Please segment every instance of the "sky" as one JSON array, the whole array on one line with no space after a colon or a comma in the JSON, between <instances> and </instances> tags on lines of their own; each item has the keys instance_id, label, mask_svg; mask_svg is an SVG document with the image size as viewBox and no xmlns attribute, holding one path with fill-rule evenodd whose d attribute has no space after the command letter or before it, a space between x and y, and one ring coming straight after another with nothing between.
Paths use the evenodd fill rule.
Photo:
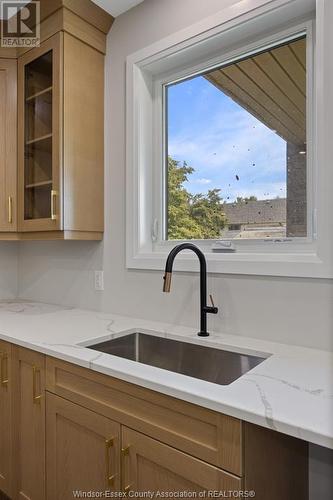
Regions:
<instances>
[{"instance_id":1,"label":"sky","mask_svg":"<svg viewBox=\"0 0 333 500\"><path fill-rule=\"evenodd\" d=\"M181 162L186 161L188 165L196 169L184 186L192 193L205 193L210 189L217 188L221 189L221 196L227 202L232 202L239 196L255 195L259 199L271 199L278 196L282 198L286 197L286 142L252 115L204 78L199 76L168 87L168 154Z\"/></svg>"}]
</instances>

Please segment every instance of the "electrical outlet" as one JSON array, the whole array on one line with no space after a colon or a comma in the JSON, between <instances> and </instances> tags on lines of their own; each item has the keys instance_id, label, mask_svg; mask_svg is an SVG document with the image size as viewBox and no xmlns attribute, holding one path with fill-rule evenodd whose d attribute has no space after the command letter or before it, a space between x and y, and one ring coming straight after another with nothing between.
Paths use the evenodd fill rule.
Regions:
<instances>
[{"instance_id":1,"label":"electrical outlet","mask_svg":"<svg viewBox=\"0 0 333 500\"><path fill-rule=\"evenodd\" d=\"M94 274L94 278L95 290L99 291L103 291L104 289L104 271L100 270L101 271L95 271Z\"/></svg>"}]
</instances>

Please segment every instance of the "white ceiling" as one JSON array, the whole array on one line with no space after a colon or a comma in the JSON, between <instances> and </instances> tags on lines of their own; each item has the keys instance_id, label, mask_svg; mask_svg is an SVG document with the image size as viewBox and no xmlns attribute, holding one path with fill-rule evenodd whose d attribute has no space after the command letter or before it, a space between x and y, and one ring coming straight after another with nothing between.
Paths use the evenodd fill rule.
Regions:
<instances>
[{"instance_id":1,"label":"white ceiling","mask_svg":"<svg viewBox=\"0 0 333 500\"><path fill-rule=\"evenodd\" d=\"M115 17L125 12L145 0L91 0L96 4Z\"/></svg>"},{"instance_id":2,"label":"white ceiling","mask_svg":"<svg viewBox=\"0 0 333 500\"><path fill-rule=\"evenodd\" d=\"M91 0L96 4L115 17L125 12L145 0ZM24 3L29 3L30 0L28 0Z\"/></svg>"}]
</instances>

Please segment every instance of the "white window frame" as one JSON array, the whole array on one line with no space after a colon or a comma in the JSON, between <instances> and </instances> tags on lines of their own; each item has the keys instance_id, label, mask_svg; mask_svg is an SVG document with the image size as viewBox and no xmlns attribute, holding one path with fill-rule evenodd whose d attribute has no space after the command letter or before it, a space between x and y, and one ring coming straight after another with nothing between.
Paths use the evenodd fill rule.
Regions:
<instances>
[{"instance_id":1,"label":"white window frame","mask_svg":"<svg viewBox=\"0 0 333 500\"><path fill-rule=\"evenodd\" d=\"M126 128L126 264L128 268L163 270L167 253L178 241L163 240L164 201L163 176L164 151L163 108L163 91L165 84L244 56L244 46L247 54L305 32L307 36L307 66L309 77L307 83L308 102L307 107L308 152L307 185L308 237L288 239L282 242L266 240L238 241L236 253L215 253L211 252L212 240L192 240L205 252L209 272L222 273L314 277L328 278L333 276L333 226L324 214L333 213L333 201L326 186L333 185L333 175L329 160L327 127L333 129L333 117L326 111L333 108L327 78L333 77L325 63L330 54L325 45L330 39L333 47L333 36L329 33L333 10L329 0L243 0L205 20L139 51L127 58L126 93L127 105ZM198 271L196 258L184 251L177 259L176 269L184 271Z\"/></svg>"},{"instance_id":2,"label":"white window frame","mask_svg":"<svg viewBox=\"0 0 333 500\"><path fill-rule=\"evenodd\" d=\"M205 59L202 63L190 68L175 72L169 72L154 80L154 102L153 106L155 137L153 148L154 167L153 174L154 191L153 204L153 217L156 221L157 229L154 239L154 251L170 250L178 241L165 239L166 231L166 204L165 195L167 186L165 186L166 181L165 162L167 145L165 144L166 132L164 127L166 123L165 110L165 99L166 86L220 67L245 58L252 55L306 35L307 45L307 101L306 128L308 137L312 136L314 112L312 99L314 83L313 52L313 21L304 21L283 31L279 31L267 37L262 38L257 42L240 47L210 60ZM231 240L238 251L245 251L255 253L263 251L262 243L265 243L265 251L276 251L278 247L288 252L294 248L296 242L298 250L305 251L309 250L309 245L313 240L313 221L314 199L312 175L313 171L313 153L311 141L308 140L307 159L307 237L288 237L277 241L260 238L251 240L243 239ZM190 240L197 245L204 251L209 252L216 240Z\"/></svg>"}]
</instances>

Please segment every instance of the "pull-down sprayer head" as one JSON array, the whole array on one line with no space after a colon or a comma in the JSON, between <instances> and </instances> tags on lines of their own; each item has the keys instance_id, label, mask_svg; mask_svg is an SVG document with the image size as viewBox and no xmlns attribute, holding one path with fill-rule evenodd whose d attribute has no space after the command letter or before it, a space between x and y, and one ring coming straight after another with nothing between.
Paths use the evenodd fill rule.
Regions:
<instances>
[{"instance_id":1,"label":"pull-down sprayer head","mask_svg":"<svg viewBox=\"0 0 333 500\"><path fill-rule=\"evenodd\" d=\"M169 293L171 288L171 284L172 272L165 272L163 279L164 281L163 288L163 292Z\"/></svg>"}]
</instances>

